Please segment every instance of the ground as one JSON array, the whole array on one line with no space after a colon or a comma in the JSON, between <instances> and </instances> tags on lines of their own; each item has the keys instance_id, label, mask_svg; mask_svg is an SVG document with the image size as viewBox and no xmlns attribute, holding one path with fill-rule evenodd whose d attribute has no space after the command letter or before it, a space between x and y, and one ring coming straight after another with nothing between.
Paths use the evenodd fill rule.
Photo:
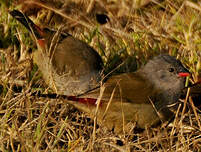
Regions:
<instances>
[{"instance_id":1,"label":"ground","mask_svg":"<svg viewBox=\"0 0 201 152\"><path fill-rule=\"evenodd\" d=\"M201 151L201 124L200 126L201 115L200 108L193 105L199 105L200 100L192 98L185 94L181 102L181 106L178 110L174 120L169 124L143 130L138 130L134 128L134 132L119 135L102 127L97 126L95 134L93 134L94 127L93 120L89 119L86 114L79 111L61 99L51 99L32 96L31 92L39 90L44 93L52 92L42 79L41 74L37 67L32 61L32 53L36 47L28 32L9 15L8 11L14 9L21 9L31 17L35 22L41 26L49 26L56 29L65 24L65 30L77 38L86 42L96 50L100 54L103 59L106 72L109 72L122 63L126 63L114 72L117 73L134 71L147 62L148 59L161 53L166 53L178 57L193 75L188 81L192 83L199 81L201 67L200 63L201 51L201 2L194 0L190 1L176 0L147 1L147 5L135 5L135 0L104 1L96 0L71 0L67 2L60 0L36 1L26 0L26 4L19 0L8 1L0 1L0 24L0 75L1 79L0 83L1 87L0 102L0 147L1 151Z\"/></svg>"}]
</instances>

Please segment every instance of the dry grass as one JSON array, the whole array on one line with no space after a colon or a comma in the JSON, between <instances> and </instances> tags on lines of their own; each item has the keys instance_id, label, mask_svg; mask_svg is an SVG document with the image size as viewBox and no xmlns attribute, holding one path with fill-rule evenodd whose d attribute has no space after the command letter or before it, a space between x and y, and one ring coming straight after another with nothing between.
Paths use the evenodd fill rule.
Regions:
<instances>
[{"instance_id":1,"label":"dry grass","mask_svg":"<svg viewBox=\"0 0 201 152\"><path fill-rule=\"evenodd\" d=\"M51 99L33 97L29 93L35 90L40 90L44 92L50 91L42 79L41 75L36 66L32 64L30 50L33 51L35 46L28 34L26 30L16 23L8 14L7 8L14 8L14 5L0 1L1 10L0 11L0 37L1 45L0 54L1 58L0 63L1 90L0 107L0 147L1 151L105 151L201 151L201 112L193 104L201 101L193 101L190 97L183 100L184 106L181 106L178 110L175 118L170 125L156 128L149 128L142 132L137 131L124 135L117 135L112 132L97 126L95 134L93 134L94 126L92 121L85 114L80 112L60 99ZM178 57L188 68L192 73L192 81L198 81L201 68L200 62L201 40L201 4L190 1L176 0L154 1L139 9L134 9L132 1L126 1L122 0L109 2L97 0L84 1L82 0L74 0L74 2L70 2L65 5L56 1L54 10L49 4L42 6L54 11L54 15L46 10L40 10L36 22L44 25L47 24L53 27L58 27L65 22L66 26L66 30L76 37L85 41L95 48L101 55L104 60L105 66L109 71L123 61L130 57L134 58L137 65L134 69L117 69L117 72L133 71L148 60L151 57L164 52ZM98 25L94 15L97 13L104 13L107 12L110 22L104 25ZM27 4L23 6L28 12L33 6Z\"/></svg>"}]
</instances>

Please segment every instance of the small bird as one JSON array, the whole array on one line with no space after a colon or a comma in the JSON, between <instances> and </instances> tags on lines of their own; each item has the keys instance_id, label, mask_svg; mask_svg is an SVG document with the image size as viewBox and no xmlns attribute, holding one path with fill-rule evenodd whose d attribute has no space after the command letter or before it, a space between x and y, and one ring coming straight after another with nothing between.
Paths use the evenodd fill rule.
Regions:
<instances>
[{"instance_id":1,"label":"small bird","mask_svg":"<svg viewBox=\"0 0 201 152\"><path fill-rule=\"evenodd\" d=\"M170 120L174 117L174 113L178 106L178 101L182 92L185 87L185 77L190 76L189 71L182 65L180 61L171 56L167 55L159 55L148 62L146 65L135 72L125 73L109 77L104 83L102 87L93 90L83 95L79 96L62 96L66 102L73 105L78 109L85 112L92 118L97 118L99 125L107 127L110 130L114 130L115 133L129 132L130 128L129 124L136 123L136 127L144 129L152 126L156 126L159 124ZM48 95L46 96L40 96L43 97L51 97Z\"/></svg>"},{"instance_id":2,"label":"small bird","mask_svg":"<svg viewBox=\"0 0 201 152\"><path fill-rule=\"evenodd\" d=\"M190 75L189 71L182 65L180 61L171 56L167 55L159 55L148 62L146 65L135 72L129 73L125 73L118 75L110 77L103 85L104 89L99 108L97 113L95 113L97 106L96 99L100 96L101 89L99 88L85 94L75 99L69 98L70 100L73 99L74 101L68 101L76 107L87 113L92 117L95 117L96 114L98 122L103 125L110 129L114 129L115 132L122 132L124 128L125 130L130 122L135 122L138 128L143 128L150 127L169 120L174 117L174 111L177 107L179 98L181 93L185 86L185 77Z\"/></svg>"},{"instance_id":3,"label":"small bird","mask_svg":"<svg viewBox=\"0 0 201 152\"><path fill-rule=\"evenodd\" d=\"M39 69L42 73L44 79L48 86L53 89L56 93L60 94L69 95L74 95L74 96L82 94L99 86L99 83L102 78L101 74L103 69L103 63L101 58L99 54L91 47L86 43L75 38L69 34L55 31L45 28L43 29L33 23L31 19L29 19L26 15L21 12L17 10L12 10L14 11L10 11L11 16L12 16L25 26L31 33L34 39L36 40L38 49L34 53L33 58L35 63L38 65Z\"/></svg>"},{"instance_id":4,"label":"small bird","mask_svg":"<svg viewBox=\"0 0 201 152\"><path fill-rule=\"evenodd\" d=\"M185 85L185 77L189 76L190 74L186 68L174 57L167 55L160 55L149 61L146 65L135 72L125 73L118 75L111 76L106 80L104 81L103 86L97 87L101 78L102 62L101 57L90 47L85 43L78 40L67 34L68 35L61 34L58 44L55 48L54 53L51 57L45 52L44 41L46 46L50 46L50 41L55 33L45 29L42 30L31 21L25 15L18 11L15 10L9 13L22 23L35 36L39 46L39 49L36 54L36 62L43 74L44 78L49 86L54 89L54 85L58 94L67 95L67 103L71 104L83 111L89 114L92 118L96 117L99 124L113 130L117 133L129 130L129 124L133 122L140 128L150 127L169 120L174 116L174 110L176 109L178 100Z\"/></svg>"}]
</instances>

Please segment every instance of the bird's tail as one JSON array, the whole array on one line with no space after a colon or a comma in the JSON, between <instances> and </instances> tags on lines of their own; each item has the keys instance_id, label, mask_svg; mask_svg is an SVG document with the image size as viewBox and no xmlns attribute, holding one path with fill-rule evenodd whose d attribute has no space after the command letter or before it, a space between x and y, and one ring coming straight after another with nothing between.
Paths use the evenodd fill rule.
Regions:
<instances>
[{"instance_id":1,"label":"bird's tail","mask_svg":"<svg viewBox=\"0 0 201 152\"><path fill-rule=\"evenodd\" d=\"M59 98L72 101L75 102L76 102L89 105L94 106L96 106L96 103L97 99L93 98L85 98L73 96L69 96L65 95L53 94L55 93L51 94L50 93L48 94L43 94L39 92L35 92L30 95L34 96L41 97L52 99L56 99Z\"/></svg>"},{"instance_id":2,"label":"bird's tail","mask_svg":"<svg viewBox=\"0 0 201 152\"><path fill-rule=\"evenodd\" d=\"M96 102L97 104L97 99L93 98L85 98L73 96L62 95L54 94L43 94L39 92L35 92L31 94L31 96L42 97L42 98L57 99L61 99L67 103L72 105L76 107L78 109L91 115L92 117L95 112L96 106L97 106ZM102 106L102 104L99 105Z\"/></svg>"},{"instance_id":3,"label":"bird's tail","mask_svg":"<svg viewBox=\"0 0 201 152\"><path fill-rule=\"evenodd\" d=\"M42 39L44 35L44 33L42 29L33 23L33 21L27 16L21 12L17 10L14 10L9 12L11 16L12 16L17 20L29 30L36 38L37 39Z\"/></svg>"}]
</instances>

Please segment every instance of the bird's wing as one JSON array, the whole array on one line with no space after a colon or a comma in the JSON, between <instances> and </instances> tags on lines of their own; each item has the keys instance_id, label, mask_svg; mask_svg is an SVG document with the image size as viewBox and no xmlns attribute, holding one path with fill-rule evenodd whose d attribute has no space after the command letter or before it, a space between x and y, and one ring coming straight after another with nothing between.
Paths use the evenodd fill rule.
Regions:
<instances>
[{"instance_id":1,"label":"bird's wing","mask_svg":"<svg viewBox=\"0 0 201 152\"><path fill-rule=\"evenodd\" d=\"M128 102L132 102L138 104L146 103L150 103L149 98L155 94L156 90L151 82L145 79L137 73L126 73L121 75L113 76L107 80L104 85L105 89L103 93L102 100L107 101L109 101L111 97L112 93L113 95L113 96L112 100L116 102L119 101ZM100 94L100 88L97 89L92 91L81 97L95 98L99 98L98 97ZM115 90L115 91L112 90L116 89Z\"/></svg>"},{"instance_id":2,"label":"bird's wing","mask_svg":"<svg viewBox=\"0 0 201 152\"><path fill-rule=\"evenodd\" d=\"M94 71L98 71L102 69L102 64L103 64L102 60L100 56L94 49L89 46L88 45L88 44L81 41L72 37L73 36L69 36L59 44L55 53L54 54L53 63L59 72L63 72L64 73L69 71L69 69L72 70L73 74L76 75L86 75L89 73L93 73Z\"/></svg>"}]
</instances>

